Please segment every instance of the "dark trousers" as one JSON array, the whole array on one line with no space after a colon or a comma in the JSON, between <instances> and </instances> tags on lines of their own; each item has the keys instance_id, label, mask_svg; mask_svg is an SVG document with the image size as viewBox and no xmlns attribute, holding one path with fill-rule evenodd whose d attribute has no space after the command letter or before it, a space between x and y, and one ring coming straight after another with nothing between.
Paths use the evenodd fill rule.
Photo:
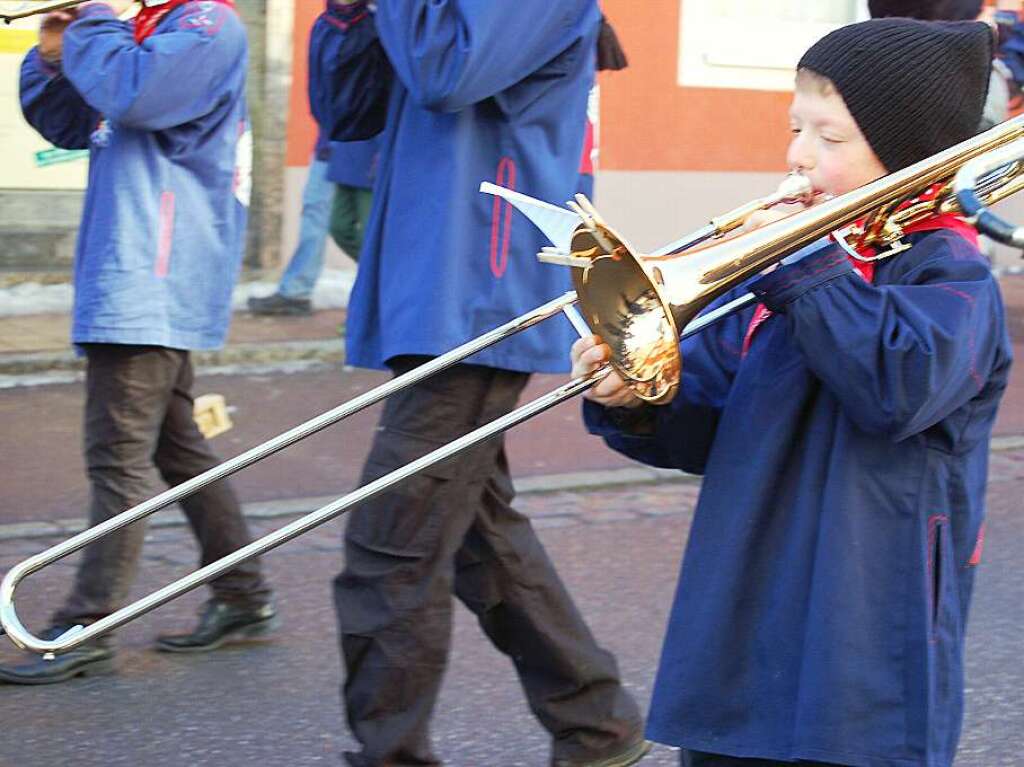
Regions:
<instances>
[{"instance_id":1,"label":"dark trousers","mask_svg":"<svg viewBox=\"0 0 1024 767\"><path fill-rule=\"evenodd\" d=\"M842 766L827 763L802 761L794 762L784 762L769 760L733 757L729 756L684 750L681 754L681 767L795 767L840 767Z\"/></svg>"},{"instance_id":2,"label":"dark trousers","mask_svg":"<svg viewBox=\"0 0 1024 767\"><path fill-rule=\"evenodd\" d=\"M188 352L160 347L105 344L86 345L87 362L84 451L91 492L89 522L94 526L153 496L157 488L156 473L170 487L181 483L220 463L193 421L193 372ZM142 520L86 546L71 595L55 617L55 623L91 623L124 605L137 570L146 526ZM251 538L234 492L224 479L180 501L200 548L200 564L205 565L249 543ZM244 604L264 604L271 596L256 560L248 561L210 583L216 597Z\"/></svg>"},{"instance_id":3,"label":"dark trousers","mask_svg":"<svg viewBox=\"0 0 1024 767\"><path fill-rule=\"evenodd\" d=\"M566 591L527 518L512 508L513 488L501 437L424 471L356 508L349 518L345 536L346 564L333 586L346 676L343 693L349 725L362 746L360 754L348 754L349 763L361 767L439 765L429 743L428 723L440 686L450 645L453 593L475 614L488 639L513 661L532 710L553 737L553 756L573 759L600 758L640 738L641 716L636 704L621 686L614 656L599 647ZM388 399L362 476L365 483L512 409L528 379L528 375L461 364ZM424 361L423 357L393 360L397 375Z\"/></svg>"}]
</instances>

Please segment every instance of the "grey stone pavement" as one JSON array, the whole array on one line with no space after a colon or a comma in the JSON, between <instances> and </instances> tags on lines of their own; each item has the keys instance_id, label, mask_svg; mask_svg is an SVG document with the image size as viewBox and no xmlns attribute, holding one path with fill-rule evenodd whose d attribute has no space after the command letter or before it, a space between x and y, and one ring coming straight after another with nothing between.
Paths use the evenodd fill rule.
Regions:
<instances>
[{"instance_id":1,"label":"grey stone pavement","mask_svg":"<svg viewBox=\"0 0 1024 767\"><path fill-rule=\"evenodd\" d=\"M284 623L274 642L197 656L166 656L148 649L153 635L189 623L203 596L197 591L122 629L119 674L41 688L0 687L0 767L143 765L150 767L241 767L251 765L336 765L352 742L345 729L338 693L341 677L328 584L341 565L338 548L343 517L265 556L265 563L277 592ZM600 642L617 654L625 683L646 708L678 566L699 485L684 481L600 489L523 494L518 506L532 516L544 542ZM1024 668L1020 665L1024 531L1020 502L1024 487L1024 449L993 453L988 532L984 561L978 573L968 645L968 710L958 767L1018 767L1024 743ZM432 726L438 753L452 767L542 767L547 764L548 738L526 708L510 663L489 646L467 611L457 608L451 662ZM139 595L191 569L195 551L183 528L151 529L136 590ZM40 628L66 588L74 565L72 558L28 580L18 601L28 626ZM7 540L0 549L0 570L49 543L46 539ZM642 764L646 767L677 765L677 755L661 745ZM283 523L279 520L254 520L258 534ZM0 663L18 657L7 645L0 652Z\"/></svg>"}]
</instances>

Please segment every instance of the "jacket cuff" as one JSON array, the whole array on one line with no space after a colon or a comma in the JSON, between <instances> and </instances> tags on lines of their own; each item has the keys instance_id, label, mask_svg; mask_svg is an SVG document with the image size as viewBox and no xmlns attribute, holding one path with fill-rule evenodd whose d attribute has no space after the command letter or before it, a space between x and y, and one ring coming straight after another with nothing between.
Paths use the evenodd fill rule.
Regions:
<instances>
[{"instance_id":1,"label":"jacket cuff","mask_svg":"<svg viewBox=\"0 0 1024 767\"><path fill-rule=\"evenodd\" d=\"M30 64L40 73L48 79L53 79L62 73L61 66L61 59L48 60L43 57L40 52L37 45L30 50L29 57Z\"/></svg>"},{"instance_id":2,"label":"jacket cuff","mask_svg":"<svg viewBox=\"0 0 1024 767\"><path fill-rule=\"evenodd\" d=\"M647 405L642 405L635 408L608 408L588 400L583 400L584 422L588 432L597 436L606 437L621 435L636 437L652 437L656 431L657 419L655 409Z\"/></svg>"},{"instance_id":3,"label":"jacket cuff","mask_svg":"<svg viewBox=\"0 0 1024 767\"><path fill-rule=\"evenodd\" d=\"M751 283L750 288L770 310L778 312L783 311L785 306L816 287L837 278L852 274L854 270L845 253L838 247L827 247L793 264L780 267Z\"/></svg>"}]
</instances>

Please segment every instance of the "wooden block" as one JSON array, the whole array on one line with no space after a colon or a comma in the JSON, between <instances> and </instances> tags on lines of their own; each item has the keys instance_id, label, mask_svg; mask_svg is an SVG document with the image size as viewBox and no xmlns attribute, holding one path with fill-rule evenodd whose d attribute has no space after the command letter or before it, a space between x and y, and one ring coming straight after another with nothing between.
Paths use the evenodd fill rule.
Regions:
<instances>
[{"instance_id":1,"label":"wooden block","mask_svg":"<svg viewBox=\"0 0 1024 767\"><path fill-rule=\"evenodd\" d=\"M194 402L194 420L205 438L210 439L232 428L233 424L228 414L225 398L218 394L205 394L196 398Z\"/></svg>"}]
</instances>

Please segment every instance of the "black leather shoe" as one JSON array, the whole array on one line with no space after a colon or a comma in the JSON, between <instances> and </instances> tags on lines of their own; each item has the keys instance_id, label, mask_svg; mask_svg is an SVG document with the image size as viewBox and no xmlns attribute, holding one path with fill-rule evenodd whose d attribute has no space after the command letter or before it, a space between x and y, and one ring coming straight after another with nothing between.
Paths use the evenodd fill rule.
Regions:
<instances>
[{"instance_id":1,"label":"black leather shoe","mask_svg":"<svg viewBox=\"0 0 1024 767\"><path fill-rule=\"evenodd\" d=\"M276 612L272 604L256 606L238 606L215 599L207 602L202 612L199 623L195 630L188 634L159 636L156 641L157 649L165 652L190 653L214 650L229 642L241 641L263 637L272 632L278 625Z\"/></svg>"},{"instance_id":2,"label":"black leather shoe","mask_svg":"<svg viewBox=\"0 0 1024 767\"><path fill-rule=\"evenodd\" d=\"M63 682L78 676L106 674L115 671L114 657L115 653L109 642L101 640L78 647L51 660L37 658L31 662L15 666L0 666L0 682L21 685L39 685ZM69 627L65 626L55 626L42 633L42 638L50 640L62 635Z\"/></svg>"},{"instance_id":3,"label":"black leather shoe","mask_svg":"<svg viewBox=\"0 0 1024 767\"><path fill-rule=\"evenodd\" d=\"M554 759L551 767L629 767L639 762L652 748L652 742L645 740L641 740L632 744L619 753L600 759L580 762L563 759Z\"/></svg>"},{"instance_id":4,"label":"black leather shoe","mask_svg":"<svg viewBox=\"0 0 1024 767\"><path fill-rule=\"evenodd\" d=\"M250 297L247 302L250 312L256 315L273 316L309 316L312 312L312 306L309 298L290 298L277 293L264 297Z\"/></svg>"}]
</instances>

